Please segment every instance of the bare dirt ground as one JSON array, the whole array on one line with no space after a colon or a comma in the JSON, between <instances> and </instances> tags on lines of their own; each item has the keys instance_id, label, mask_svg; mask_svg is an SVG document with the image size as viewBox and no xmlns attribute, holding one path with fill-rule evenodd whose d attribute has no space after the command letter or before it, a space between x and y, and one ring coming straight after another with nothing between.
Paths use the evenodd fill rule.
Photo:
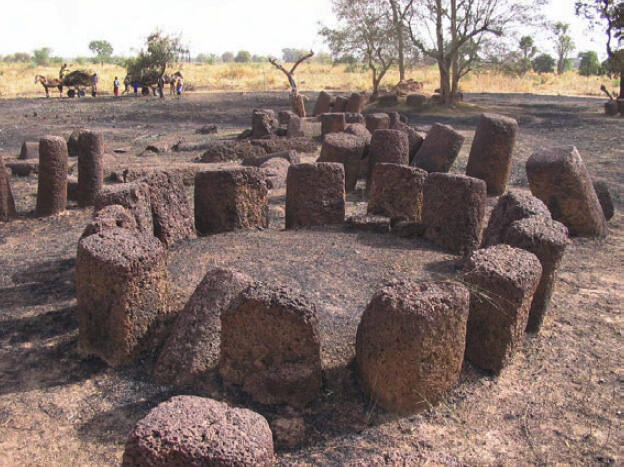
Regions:
<instances>
[{"instance_id":1,"label":"bare dirt ground","mask_svg":"<svg viewBox=\"0 0 624 467\"><path fill-rule=\"evenodd\" d=\"M271 226L267 230L230 233L181 242L170 250L170 276L182 305L208 268L219 265L237 268L260 280L279 281L301 288L315 299L321 311L324 375L323 395L303 412L308 431L304 445L277 452L280 464L365 465L378 464L623 464L624 361L622 304L624 300L624 219L621 213L624 194L624 119L601 116L601 99L491 94L467 96L467 103L452 111L406 112L412 125L425 126L437 121L451 123L468 137L453 171L463 172L479 112L494 111L518 118L520 129L511 182L518 189L527 189L524 162L533 150L546 146L574 144L578 147L592 175L609 183L616 203L616 215L610 223L610 237L601 241L573 239L561 267L551 309L540 335L528 337L511 365L498 377L492 377L465 363L459 386L440 404L420 414L401 418L379 409L360 393L351 368L358 319L374 291L385 281L405 277L428 278L453 277L455 257L421 240L403 239L391 235L350 233L337 228L308 231L284 231L284 191L271 195ZM0 226L0 465L119 465L127 433L152 407L176 394L200 394L253 408L271 420L290 413L287 408L258 406L241 394L225 393L216 375L182 391L152 383L150 375L155 355L147 355L135 366L114 371L97 359L83 360L76 354L77 331L74 277L77 241L92 212L72 205L63 215L40 219L33 218L37 177L15 178L11 178L20 219ZM285 108L286 93L186 94L182 100L146 98L50 99L0 100L0 151L6 159L17 154L22 141L46 134L68 135L75 127L91 127L105 132L107 151L126 150L107 160L107 174L129 167L196 167L196 153L174 153L166 149L157 155L139 155L147 145L167 146L180 139L199 142L211 137L193 134L203 124L216 123L221 131L216 137L229 136L248 126L252 107ZM348 212L362 212L366 205L360 192L348 198Z\"/></svg>"}]
</instances>

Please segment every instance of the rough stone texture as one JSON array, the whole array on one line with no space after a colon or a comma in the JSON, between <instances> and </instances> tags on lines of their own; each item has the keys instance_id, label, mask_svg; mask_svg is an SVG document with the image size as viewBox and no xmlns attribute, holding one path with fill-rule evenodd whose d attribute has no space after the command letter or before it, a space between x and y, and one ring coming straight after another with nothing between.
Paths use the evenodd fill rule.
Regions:
<instances>
[{"instance_id":1,"label":"rough stone texture","mask_svg":"<svg viewBox=\"0 0 624 467\"><path fill-rule=\"evenodd\" d=\"M519 124L515 119L501 115L485 113L481 115L475 134L466 168L466 175L481 179L486 182L488 195L500 195L505 192L512 166L512 155Z\"/></svg>"},{"instance_id":2,"label":"rough stone texture","mask_svg":"<svg viewBox=\"0 0 624 467\"><path fill-rule=\"evenodd\" d=\"M423 169L429 172L448 172L455 160L460 150L465 138L450 126L436 123L432 126L422 144L413 159L412 165Z\"/></svg>"},{"instance_id":3,"label":"rough stone texture","mask_svg":"<svg viewBox=\"0 0 624 467\"><path fill-rule=\"evenodd\" d=\"M355 231L359 231L379 233L390 233L391 222L389 217L386 217L374 215L357 215L347 218L345 223L347 228Z\"/></svg>"},{"instance_id":4,"label":"rough stone texture","mask_svg":"<svg viewBox=\"0 0 624 467\"><path fill-rule=\"evenodd\" d=\"M195 174L203 169L203 166L193 163L188 163L188 166L176 167L168 167L166 171L170 173L174 173L181 177L183 184L187 187L193 186L195 181ZM116 172L115 179L117 179L121 182L132 182L141 180L153 174L155 170L154 168L143 168L139 169L134 168L124 169L120 177Z\"/></svg>"},{"instance_id":5,"label":"rough stone texture","mask_svg":"<svg viewBox=\"0 0 624 467\"><path fill-rule=\"evenodd\" d=\"M10 178L3 161L2 155L0 155L0 221L7 222L17 216L14 200L10 184Z\"/></svg>"},{"instance_id":6,"label":"rough stone texture","mask_svg":"<svg viewBox=\"0 0 624 467\"><path fill-rule=\"evenodd\" d=\"M268 189L281 189L286 183L287 174L291 163L284 158L276 157L268 160L259 167L263 171Z\"/></svg>"},{"instance_id":7,"label":"rough stone texture","mask_svg":"<svg viewBox=\"0 0 624 467\"><path fill-rule=\"evenodd\" d=\"M373 170L372 181L367 212L373 214L420 222L422 218L423 196L423 187L428 173L417 168L397 164L379 163Z\"/></svg>"},{"instance_id":8,"label":"rough stone texture","mask_svg":"<svg viewBox=\"0 0 624 467\"><path fill-rule=\"evenodd\" d=\"M273 110L269 109L254 109L252 115L252 139L270 138L274 130L280 125Z\"/></svg>"},{"instance_id":9,"label":"rough stone texture","mask_svg":"<svg viewBox=\"0 0 624 467\"><path fill-rule=\"evenodd\" d=\"M335 162L343 164L345 173L345 192L354 192L360 171L360 166L366 146L366 141L362 138L344 133L331 133L324 137L320 156L316 162Z\"/></svg>"},{"instance_id":10,"label":"rough stone texture","mask_svg":"<svg viewBox=\"0 0 624 467\"><path fill-rule=\"evenodd\" d=\"M390 107L397 106L399 102L398 97L396 94L386 94L379 96L376 101L379 106L384 107Z\"/></svg>"},{"instance_id":11,"label":"rough stone texture","mask_svg":"<svg viewBox=\"0 0 624 467\"><path fill-rule=\"evenodd\" d=\"M406 104L411 107L419 107L423 106L426 102L427 98L424 94L420 94L416 93L414 94L408 94L406 98Z\"/></svg>"},{"instance_id":12,"label":"rough stone texture","mask_svg":"<svg viewBox=\"0 0 624 467\"><path fill-rule=\"evenodd\" d=\"M271 424L271 429L273 433L275 444L278 447L294 448L303 442L306 437L306 426L303 417L288 418L282 417L274 420Z\"/></svg>"},{"instance_id":13,"label":"rough stone texture","mask_svg":"<svg viewBox=\"0 0 624 467\"><path fill-rule=\"evenodd\" d=\"M290 138L297 137L301 137L305 136L303 125L303 119L299 117L294 117L289 120L287 127L286 137Z\"/></svg>"},{"instance_id":14,"label":"rough stone texture","mask_svg":"<svg viewBox=\"0 0 624 467\"><path fill-rule=\"evenodd\" d=\"M490 216L489 221L484 233L482 245L484 248L501 243L507 228L515 221L536 215L540 215L549 218L551 217L549 210L543 202L530 194L517 191L510 191L499 198Z\"/></svg>"},{"instance_id":15,"label":"rough stone texture","mask_svg":"<svg viewBox=\"0 0 624 467\"><path fill-rule=\"evenodd\" d=\"M287 229L300 228L330 224L340 224L344 222L345 210L345 178L344 165L337 163L303 163L289 167L287 179L286 208L285 221Z\"/></svg>"},{"instance_id":16,"label":"rough stone texture","mask_svg":"<svg viewBox=\"0 0 624 467\"><path fill-rule=\"evenodd\" d=\"M467 327L465 358L478 367L498 374L510 361L523 338L528 321L531 303L541 277L542 269L540 262L536 256L530 252L505 245L497 245L492 247L475 251L465 263L462 279L470 291L470 310Z\"/></svg>"},{"instance_id":17,"label":"rough stone texture","mask_svg":"<svg viewBox=\"0 0 624 467\"><path fill-rule=\"evenodd\" d=\"M103 137L101 133L90 131L80 131L78 139L78 205L82 207L92 205L97 195L101 191L103 184L103 162L102 158L104 151Z\"/></svg>"},{"instance_id":18,"label":"rough stone texture","mask_svg":"<svg viewBox=\"0 0 624 467\"><path fill-rule=\"evenodd\" d=\"M62 137L54 136L46 136L40 139L39 146L39 169L36 211L36 216L46 216L55 214L65 210L67 202L67 184L68 162L67 146L65 141Z\"/></svg>"},{"instance_id":19,"label":"rough stone texture","mask_svg":"<svg viewBox=\"0 0 624 467\"><path fill-rule=\"evenodd\" d=\"M301 137L314 138L321 136L322 130L322 126L320 120L318 122L316 118L301 118L297 117L290 120L287 127L286 136L289 138Z\"/></svg>"},{"instance_id":20,"label":"rough stone texture","mask_svg":"<svg viewBox=\"0 0 624 467\"><path fill-rule=\"evenodd\" d=\"M97 356L112 366L130 364L144 349L150 331L169 310L169 291L166 262L168 253L155 237L120 228L110 228L84 238L79 242L76 263L76 290L78 309L79 335L79 350L84 354Z\"/></svg>"},{"instance_id":21,"label":"rough stone texture","mask_svg":"<svg viewBox=\"0 0 624 467\"><path fill-rule=\"evenodd\" d=\"M601 181L596 181L592 183L597 196L606 220L610 220L614 214L614 207L611 195L608 186L605 182Z\"/></svg>"},{"instance_id":22,"label":"rough stone texture","mask_svg":"<svg viewBox=\"0 0 624 467\"><path fill-rule=\"evenodd\" d=\"M24 177L38 174L39 170L39 160L28 159L30 160L16 160L10 161L5 164L7 168L11 170L11 174L15 176Z\"/></svg>"},{"instance_id":23,"label":"rough stone texture","mask_svg":"<svg viewBox=\"0 0 624 467\"><path fill-rule=\"evenodd\" d=\"M98 195L94 203L96 212L108 205L120 205L127 209L135 218L138 230L143 233L153 235L154 227L151 205L151 199L149 186L144 182L135 182L112 185L104 188Z\"/></svg>"},{"instance_id":24,"label":"rough stone texture","mask_svg":"<svg viewBox=\"0 0 624 467\"><path fill-rule=\"evenodd\" d=\"M232 270L216 268L207 272L203 279L197 287L183 310L177 317L171 332L158 358L154 371L154 377L158 382L181 386L193 384L197 379L216 368L219 360L221 335L221 315L229 306L233 298L254 283L253 279L245 274Z\"/></svg>"},{"instance_id":25,"label":"rough stone texture","mask_svg":"<svg viewBox=\"0 0 624 467\"><path fill-rule=\"evenodd\" d=\"M82 129L75 129L70 135L67 140L68 155L71 157L78 157L80 152L79 138L82 131Z\"/></svg>"},{"instance_id":26,"label":"rough stone texture","mask_svg":"<svg viewBox=\"0 0 624 467\"><path fill-rule=\"evenodd\" d=\"M587 169L575 146L567 146L539 151L530 156L526 163L526 170L531 191L533 195L541 199L546 205L550 211L553 219L561 222L568 227L571 236L605 237L608 233L607 223Z\"/></svg>"},{"instance_id":27,"label":"rough stone texture","mask_svg":"<svg viewBox=\"0 0 624 467\"><path fill-rule=\"evenodd\" d=\"M153 219L153 234L168 247L180 240L195 237L193 210L186 194L186 190L181 175L174 171L153 171L140 180L149 186L150 203Z\"/></svg>"},{"instance_id":28,"label":"rough stone texture","mask_svg":"<svg viewBox=\"0 0 624 467\"><path fill-rule=\"evenodd\" d=\"M257 140L251 140L251 145L262 148L266 154L269 154L284 151L293 150L300 153L311 153L316 151L320 144L311 137L305 136L304 137L290 138L280 138Z\"/></svg>"},{"instance_id":29,"label":"rough stone texture","mask_svg":"<svg viewBox=\"0 0 624 467\"><path fill-rule=\"evenodd\" d=\"M300 163L300 157L297 152L292 150L288 150L259 156L254 156L248 157L243 160L241 164L244 166L252 166L259 167L269 160L276 158L280 158L284 159L290 163L288 164L296 164Z\"/></svg>"},{"instance_id":30,"label":"rough stone texture","mask_svg":"<svg viewBox=\"0 0 624 467\"><path fill-rule=\"evenodd\" d=\"M333 108L333 112L339 113L341 112L345 112L346 107L348 99L348 98L344 96L336 96L334 100Z\"/></svg>"},{"instance_id":31,"label":"rough stone texture","mask_svg":"<svg viewBox=\"0 0 624 467\"><path fill-rule=\"evenodd\" d=\"M347 112L357 113L361 113L364 108L366 104L367 99L365 95L360 93L352 93L348 99L345 105L344 111Z\"/></svg>"},{"instance_id":32,"label":"rough stone texture","mask_svg":"<svg viewBox=\"0 0 624 467\"><path fill-rule=\"evenodd\" d=\"M217 134L219 130L217 125L215 124L207 124L195 130L195 133L204 135L211 134Z\"/></svg>"},{"instance_id":33,"label":"rough stone texture","mask_svg":"<svg viewBox=\"0 0 624 467\"><path fill-rule=\"evenodd\" d=\"M39 142L35 141L25 141L22 146L19 156L19 160L36 159L39 157Z\"/></svg>"},{"instance_id":34,"label":"rough stone texture","mask_svg":"<svg viewBox=\"0 0 624 467\"><path fill-rule=\"evenodd\" d=\"M368 130L365 125L356 123L347 124L345 128L344 133L350 134L359 137L363 139L366 145L369 145L372 135Z\"/></svg>"},{"instance_id":35,"label":"rough stone texture","mask_svg":"<svg viewBox=\"0 0 624 467\"><path fill-rule=\"evenodd\" d=\"M321 365L317 310L315 305L300 293L284 287L272 287L257 283L238 295L221 315L221 357L218 370L225 383L239 385L257 401L266 404L286 404L294 406L304 406L318 396L321 386Z\"/></svg>"},{"instance_id":36,"label":"rough stone texture","mask_svg":"<svg viewBox=\"0 0 624 467\"><path fill-rule=\"evenodd\" d=\"M321 135L324 136L330 133L334 133L343 132L345 128L346 124L345 113L326 113L321 116Z\"/></svg>"},{"instance_id":37,"label":"rough stone texture","mask_svg":"<svg viewBox=\"0 0 624 467\"><path fill-rule=\"evenodd\" d=\"M409 165L409 140L407 134L399 130L385 129L387 130L377 130L373 133L370 144L367 180L367 191L370 191L373 168L377 163L391 163Z\"/></svg>"},{"instance_id":38,"label":"rough stone texture","mask_svg":"<svg viewBox=\"0 0 624 467\"><path fill-rule=\"evenodd\" d=\"M549 307L555 281L556 271L563 257L568 242L567 229L563 224L543 216L533 216L513 222L505 232L503 242L513 247L524 249L536 255L540 261L542 268L542 275L531 305L526 331L535 333L539 331Z\"/></svg>"},{"instance_id":39,"label":"rough stone texture","mask_svg":"<svg viewBox=\"0 0 624 467\"><path fill-rule=\"evenodd\" d=\"M461 175L438 173L430 173L425 181L423 191L423 209L422 220L426 227L424 236L431 241L458 254L466 255L478 248L480 244L487 199L485 181Z\"/></svg>"},{"instance_id":40,"label":"rough stone texture","mask_svg":"<svg viewBox=\"0 0 624 467\"><path fill-rule=\"evenodd\" d=\"M134 215L121 205L109 205L104 207L100 210L94 213L93 219L88 223L81 236L83 238L100 232L107 229L114 228L123 228L129 230L138 232L137 224Z\"/></svg>"},{"instance_id":41,"label":"rough stone texture","mask_svg":"<svg viewBox=\"0 0 624 467\"><path fill-rule=\"evenodd\" d=\"M330 112L331 102L332 100L331 95L324 91L321 91L318 96L317 100L314 107L313 114L314 116L318 116L322 114Z\"/></svg>"},{"instance_id":42,"label":"rough stone texture","mask_svg":"<svg viewBox=\"0 0 624 467\"><path fill-rule=\"evenodd\" d=\"M356 344L356 369L365 390L376 403L389 410L402 413L407 413L426 408L437 401L444 392L457 383L464 356L466 330L469 308L469 292L464 286L450 282L422 282L402 281L391 283L375 293L363 314L357 331Z\"/></svg>"},{"instance_id":43,"label":"rough stone texture","mask_svg":"<svg viewBox=\"0 0 624 467\"><path fill-rule=\"evenodd\" d=\"M409 144L409 160L411 164L416 154L422 145L423 142L426 135L409 126L408 124L404 122L398 112L389 112L390 123L389 128L392 129L404 131L408 136Z\"/></svg>"},{"instance_id":44,"label":"rough stone texture","mask_svg":"<svg viewBox=\"0 0 624 467\"><path fill-rule=\"evenodd\" d=\"M153 409L135 426L126 443L122 463L122 467L163 466L179 467L186 466L269 466L274 464L274 449L271 430L265 418L259 414L245 408L234 408L223 402L195 396L175 396Z\"/></svg>"},{"instance_id":45,"label":"rough stone texture","mask_svg":"<svg viewBox=\"0 0 624 467\"><path fill-rule=\"evenodd\" d=\"M366 127L371 134L376 130L381 129L390 129L390 118L388 114L384 113L374 113L372 114L367 114L365 118L366 120Z\"/></svg>"},{"instance_id":46,"label":"rough stone texture","mask_svg":"<svg viewBox=\"0 0 624 467\"><path fill-rule=\"evenodd\" d=\"M422 222L406 220L402 218L391 218L391 224L392 232L399 237L411 238L424 235L425 226Z\"/></svg>"},{"instance_id":47,"label":"rough stone texture","mask_svg":"<svg viewBox=\"0 0 624 467\"><path fill-rule=\"evenodd\" d=\"M194 198L195 202L195 222L197 230L200 235L205 235L239 229L262 228L268 227L268 190L263 172L253 166L233 169L219 169L196 173Z\"/></svg>"},{"instance_id":48,"label":"rough stone texture","mask_svg":"<svg viewBox=\"0 0 624 467\"><path fill-rule=\"evenodd\" d=\"M360 113L351 112L347 112L346 114L345 112L345 120L347 124L365 124L365 116Z\"/></svg>"},{"instance_id":49,"label":"rough stone texture","mask_svg":"<svg viewBox=\"0 0 624 467\"><path fill-rule=\"evenodd\" d=\"M266 151L262 147L252 145L249 140L226 140L222 141L212 141L201 156L201 162L211 163L242 159L242 158L256 156L265 155Z\"/></svg>"},{"instance_id":50,"label":"rough stone texture","mask_svg":"<svg viewBox=\"0 0 624 467\"><path fill-rule=\"evenodd\" d=\"M280 126L285 126L287 127L291 119L296 118L298 118L297 114L290 110L283 110L278 112L278 121Z\"/></svg>"}]
</instances>

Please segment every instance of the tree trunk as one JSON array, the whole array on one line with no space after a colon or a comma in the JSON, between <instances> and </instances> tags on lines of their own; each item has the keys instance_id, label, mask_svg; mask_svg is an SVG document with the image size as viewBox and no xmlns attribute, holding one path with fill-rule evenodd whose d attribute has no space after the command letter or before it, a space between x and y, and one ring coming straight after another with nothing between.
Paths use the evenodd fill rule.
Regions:
<instances>
[{"instance_id":1,"label":"tree trunk","mask_svg":"<svg viewBox=\"0 0 624 467\"><path fill-rule=\"evenodd\" d=\"M390 0L390 4L392 9L393 21L397 41L398 53L398 62L399 66L400 82L405 80L404 48L402 25L399 19L398 6L395 0Z\"/></svg>"},{"instance_id":2,"label":"tree trunk","mask_svg":"<svg viewBox=\"0 0 624 467\"><path fill-rule=\"evenodd\" d=\"M620 82L619 97L620 99L624 99L624 70L623 68L620 72Z\"/></svg>"},{"instance_id":3,"label":"tree trunk","mask_svg":"<svg viewBox=\"0 0 624 467\"><path fill-rule=\"evenodd\" d=\"M451 43L449 48L452 52L452 56L448 58L450 62L451 82L452 84L450 88L450 92L448 96L445 100L446 104L448 105L452 104L456 96L459 78L459 65L458 60L459 52L457 49L457 9L456 0L451 0Z\"/></svg>"}]
</instances>

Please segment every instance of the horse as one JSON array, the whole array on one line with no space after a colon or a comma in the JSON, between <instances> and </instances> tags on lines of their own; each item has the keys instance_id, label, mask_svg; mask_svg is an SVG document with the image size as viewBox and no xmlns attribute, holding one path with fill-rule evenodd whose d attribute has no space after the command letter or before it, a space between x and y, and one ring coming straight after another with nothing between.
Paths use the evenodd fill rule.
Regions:
<instances>
[{"instance_id":1,"label":"horse","mask_svg":"<svg viewBox=\"0 0 624 467\"><path fill-rule=\"evenodd\" d=\"M45 90L46 98L49 98L49 88L58 88L60 95L61 98L63 89L62 80L55 78L48 78L42 75L36 74L34 84L41 83Z\"/></svg>"}]
</instances>

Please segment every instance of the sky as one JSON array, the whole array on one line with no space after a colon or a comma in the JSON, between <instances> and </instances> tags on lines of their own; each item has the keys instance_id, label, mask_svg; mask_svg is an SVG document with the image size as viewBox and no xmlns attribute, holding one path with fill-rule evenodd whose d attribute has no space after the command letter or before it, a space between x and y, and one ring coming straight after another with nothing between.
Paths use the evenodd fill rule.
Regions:
<instances>
[{"instance_id":1,"label":"sky","mask_svg":"<svg viewBox=\"0 0 624 467\"><path fill-rule=\"evenodd\" d=\"M156 27L169 34L181 34L183 41L189 48L192 56L202 53L214 53L219 55L226 51L248 50L251 54L281 56L281 50L286 47L319 50L327 49L318 35L319 23L335 25L331 9L331 0L141 0L98 2L79 0L22 0L10 2L10 8L3 8L0 18L0 56L18 52L28 52L41 47L51 47L54 55L65 57L92 56L87 44L93 40L107 40L113 45L115 55L134 55L143 45L146 38ZM574 15L574 0L552 0L545 13L552 21L563 21L571 24L570 33L578 47L576 51L595 50L604 56L604 37L601 31L587 31L586 22ZM536 38L536 44L547 50L553 41Z\"/></svg>"}]
</instances>

